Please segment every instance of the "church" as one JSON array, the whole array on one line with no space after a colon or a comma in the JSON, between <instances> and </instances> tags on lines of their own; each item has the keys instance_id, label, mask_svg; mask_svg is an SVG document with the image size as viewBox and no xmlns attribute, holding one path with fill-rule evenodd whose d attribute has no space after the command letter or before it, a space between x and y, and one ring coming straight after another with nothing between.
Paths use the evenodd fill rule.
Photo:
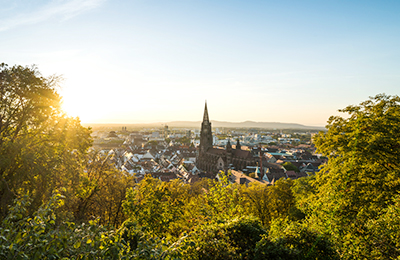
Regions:
<instances>
[{"instance_id":1,"label":"church","mask_svg":"<svg viewBox=\"0 0 400 260\"><path fill-rule=\"evenodd\" d=\"M197 161L197 168L203 171L210 172L217 172L220 170L234 169L238 170L242 170L249 166L256 166L259 160L259 156L254 154L250 151L242 150L238 139L234 150L229 140L224 150L223 149L214 147L213 146L212 128L208 113L207 104L206 102L205 106L202 124L201 125L200 140L199 151Z\"/></svg>"}]
</instances>

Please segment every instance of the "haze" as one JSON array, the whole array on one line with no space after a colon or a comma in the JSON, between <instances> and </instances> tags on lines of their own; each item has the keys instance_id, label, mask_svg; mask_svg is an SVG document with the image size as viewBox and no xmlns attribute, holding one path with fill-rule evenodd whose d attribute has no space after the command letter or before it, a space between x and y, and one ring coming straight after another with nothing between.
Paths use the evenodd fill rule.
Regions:
<instances>
[{"instance_id":1,"label":"haze","mask_svg":"<svg viewBox=\"0 0 400 260\"><path fill-rule=\"evenodd\" d=\"M263 122L284 122L318 126L323 126L331 115L337 114L337 110L351 104L357 104L379 93L394 95L399 93L400 71L400 1L188 1L145 0L138 1L66 0L62 1L1 1L0 19L1 61L11 65L36 65L45 77L54 74L63 75L61 94L64 98L64 108L72 116L79 116L83 123L135 123L182 120L201 121L206 99L211 120L239 122L248 120Z\"/></svg>"}]
</instances>

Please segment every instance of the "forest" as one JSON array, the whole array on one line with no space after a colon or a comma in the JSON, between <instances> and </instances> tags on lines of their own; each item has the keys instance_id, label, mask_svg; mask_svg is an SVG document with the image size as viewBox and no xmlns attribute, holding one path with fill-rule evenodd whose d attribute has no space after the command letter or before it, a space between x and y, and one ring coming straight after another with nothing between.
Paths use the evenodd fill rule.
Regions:
<instances>
[{"instance_id":1,"label":"forest","mask_svg":"<svg viewBox=\"0 0 400 260\"><path fill-rule=\"evenodd\" d=\"M0 73L0 259L400 259L400 97L379 94L357 105L352 105L340 110L345 116L331 116L326 124L327 131L322 131L313 138L318 152L329 159L316 175L294 180L281 178L272 187L255 183L248 186L228 183L229 171L219 173L220 181L204 179L191 185L179 181L163 182L148 176L137 184L135 178L117 170L112 164L110 156L91 149L91 130L82 126L78 118L68 117L61 109L62 97L58 94L59 80L56 76L43 77L36 67L0 64Z\"/></svg>"}]
</instances>

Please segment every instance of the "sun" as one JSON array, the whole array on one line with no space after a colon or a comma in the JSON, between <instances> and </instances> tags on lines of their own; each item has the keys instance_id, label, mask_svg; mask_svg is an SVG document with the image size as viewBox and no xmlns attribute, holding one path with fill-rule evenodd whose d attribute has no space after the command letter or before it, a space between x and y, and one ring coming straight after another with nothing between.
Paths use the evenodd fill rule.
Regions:
<instances>
[{"instance_id":1,"label":"sun","mask_svg":"<svg viewBox=\"0 0 400 260\"><path fill-rule=\"evenodd\" d=\"M64 95L63 100L61 108L68 116L73 117L78 117L82 123L90 123L101 122L105 114L103 110L104 108L104 104L103 106L94 100L88 100L82 96L72 96Z\"/></svg>"}]
</instances>

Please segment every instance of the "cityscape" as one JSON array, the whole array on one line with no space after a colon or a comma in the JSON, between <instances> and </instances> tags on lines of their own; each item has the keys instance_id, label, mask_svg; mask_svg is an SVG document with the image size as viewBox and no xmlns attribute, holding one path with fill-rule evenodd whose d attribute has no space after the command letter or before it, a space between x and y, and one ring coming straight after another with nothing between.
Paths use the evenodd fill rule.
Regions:
<instances>
[{"instance_id":1,"label":"cityscape","mask_svg":"<svg viewBox=\"0 0 400 260\"><path fill-rule=\"evenodd\" d=\"M326 157L316 154L316 150L312 142L312 137L317 130L299 131L288 129L283 134L283 130L251 129L222 129L216 128L212 132L206 103L202 126L196 129L184 128L169 128L167 124L159 128L147 129L133 131L123 126L118 131L94 130L92 134L94 138L93 149L98 149L101 153L108 154L115 167L130 175L136 176L138 182L147 174L164 181L170 181L177 178L187 183L192 183L203 178L215 179L219 171L231 171L230 181L240 183L258 182L267 185L271 185L280 178L288 178L295 179L313 174L319 170L319 166L326 161Z\"/></svg>"},{"instance_id":2,"label":"cityscape","mask_svg":"<svg viewBox=\"0 0 400 260\"><path fill-rule=\"evenodd\" d=\"M0 12L0 198L0 259L11 260L99 259L118 260L311 260L400 259L400 33L400 1L293 1L249 0L245 1L175 0L55 0L25 1L2 1Z\"/></svg>"}]
</instances>

